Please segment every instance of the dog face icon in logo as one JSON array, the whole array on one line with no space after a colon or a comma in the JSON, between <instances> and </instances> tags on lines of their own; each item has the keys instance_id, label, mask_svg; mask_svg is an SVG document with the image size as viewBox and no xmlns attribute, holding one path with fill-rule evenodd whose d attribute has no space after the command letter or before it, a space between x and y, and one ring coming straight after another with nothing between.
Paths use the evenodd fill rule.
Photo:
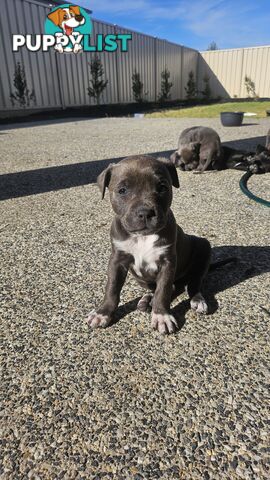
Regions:
<instances>
[{"instance_id":1,"label":"dog face icon in logo","mask_svg":"<svg viewBox=\"0 0 270 480\"><path fill-rule=\"evenodd\" d=\"M56 44L54 48L60 53L66 52L70 52L77 53L82 50L82 46L78 40L80 35L80 31L74 30L82 26L87 22L85 18L82 11L79 6L65 4L49 13L47 17L54 25L59 30L54 34L57 38ZM67 46L66 44L67 36L69 40Z\"/></svg>"}]
</instances>

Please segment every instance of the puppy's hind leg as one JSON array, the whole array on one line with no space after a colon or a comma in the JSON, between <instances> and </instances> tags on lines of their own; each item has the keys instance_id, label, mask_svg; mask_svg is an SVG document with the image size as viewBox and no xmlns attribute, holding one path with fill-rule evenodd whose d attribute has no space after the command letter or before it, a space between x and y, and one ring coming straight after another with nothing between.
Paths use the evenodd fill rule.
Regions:
<instances>
[{"instance_id":1,"label":"puppy's hind leg","mask_svg":"<svg viewBox=\"0 0 270 480\"><path fill-rule=\"evenodd\" d=\"M210 155L205 159L200 159L199 165L198 165L197 169L192 172L194 173L204 173L208 168L211 165L212 161L213 160L211 155Z\"/></svg>"}]
</instances>

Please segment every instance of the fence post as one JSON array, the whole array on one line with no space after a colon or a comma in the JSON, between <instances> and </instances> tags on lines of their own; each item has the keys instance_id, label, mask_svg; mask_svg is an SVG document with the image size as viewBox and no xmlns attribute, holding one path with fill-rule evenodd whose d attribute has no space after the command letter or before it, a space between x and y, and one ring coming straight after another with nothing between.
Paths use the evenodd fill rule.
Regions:
<instances>
[{"instance_id":1,"label":"fence post","mask_svg":"<svg viewBox=\"0 0 270 480\"><path fill-rule=\"evenodd\" d=\"M196 73L196 96L197 96L199 92L199 88L201 76L200 70L201 58L201 53L199 52L197 52Z\"/></svg>"},{"instance_id":2,"label":"fence post","mask_svg":"<svg viewBox=\"0 0 270 480\"><path fill-rule=\"evenodd\" d=\"M181 70L181 77L180 75L181 81L181 91L180 96L181 98L179 99L183 100L183 90L184 92L183 87L183 54L184 48L182 44L181 46L181 58L180 62Z\"/></svg>"},{"instance_id":3,"label":"fence post","mask_svg":"<svg viewBox=\"0 0 270 480\"><path fill-rule=\"evenodd\" d=\"M56 64L57 82L59 91L59 95L61 107L64 111L66 108L64 101L62 90L62 85L61 78L60 69L58 61L58 52L54 52L55 60Z\"/></svg>"},{"instance_id":4,"label":"fence post","mask_svg":"<svg viewBox=\"0 0 270 480\"><path fill-rule=\"evenodd\" d=\"M118 71L119 73L118 62L118 48L115 52L115 59L116 77L116 90L117 104L121 103L120 102L119 82ZM118 25L114 24L114 34L117 35L117 26Z\"/></svg>"},{"instance_id":5,"label":"fence post","mask_svg":"<svg viewBox=\"0 0 270 480\"><path fill-rule=\"evenodd\" d=\"M157 37L155 37L154 40L154 83L154 89L155 95L154 100L155 98L155 104L157 101Z\"/></svg>"},{"instance_id":6,"label":"fence post","mask_svg":"<svg viewBox=\"0 0 270 480\"><path fill-rule=\"evenodd\" d=\"M240 77L239 94L239 98L241 98L241 93L243 74L243 70L244 58L244 54L245 50L243 48L242 50L242 57L241 62Z\"/></svg>"}]
</instances>

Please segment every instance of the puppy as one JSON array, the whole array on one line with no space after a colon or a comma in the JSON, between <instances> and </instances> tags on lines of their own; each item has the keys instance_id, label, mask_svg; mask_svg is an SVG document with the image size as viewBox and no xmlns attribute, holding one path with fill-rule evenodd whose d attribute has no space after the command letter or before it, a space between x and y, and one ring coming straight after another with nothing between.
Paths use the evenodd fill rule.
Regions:
<instances>
[{"instance_id":1,"label":"puppy","mask_svg":"<svg viewBox=\"0 0 270 480\"><path fill-rule=\"evenodd\" d=\"M269 129L267 134L265 147L261 145L257 145L256 151L254 155L249 160L249 167L248 169L253 173L259 174L264 173L270 173L270 129Z\"/></svg>"},{"instance_id":2,"label":"puppy","mask_svg":"<svg viewBox=\"0 0 270 480\"><path fill-rule=\"evenodd\" d=\"M103 301L97 310L91 312L87 320L91 328L106 327L111 323L113 314L119 303L120 293L129 270L140 285L151 291L139 299L138 310L145 311L152 305L151 326L162 334L173 333L177 327L176 320L170 311L171 300L187 287L191 308L202 314L207 314L207 304L201 292L202 282L209 268L212 247L206 239L185 234L181 227L177 225L171 209L172 197L172 187L179 188L179 182L175 166L165 159L157 159L149 156L138 156L124 159L117 164L111 164L99 175L97 182L104 198L106 186L109 190L111 204L115 215L111 228L111 238L112 250L108 270L108 278Z\"/></svg>"},{"instance_id":3,"label":"puppy","mask_svg":"<svg viewBox=\"0 0 270 480\"><path fill-rule=\"evenodd\" d=\"M259 174L266 173L270 173L270 148L265 147L261 145L257 145L256 151L254 155L248 159L248 170L249 170L253 173ZM267 141L265 145L268 145Z\"/></svg>"},{"instance_id":4,"label":"puppy","mask_svg":"<svg viewBox=\"0 0 270 480\"><path fill-rule=\"evenodd\" d=\"M210 168L219 170L223 168L223 154L219 135L212 128L200 126L195 126L184 130L180 135L179 139L178 150L172 154L170 158L172 162L183 170L195 170L201 173Z\"/></svg>"},{"instance_id":5,"label":"puppy","mask_svg":"<svg viewBox=\"0 0 270 480\"><path fill-rule=\"evenodd\" d=\"M255 152L251 152L242 150L238 150L224 145L222 145L223 157L223 163L224 169L234 169L247 171L249 166L249 164L255 154Z\"/></svg>"}]
</instances>

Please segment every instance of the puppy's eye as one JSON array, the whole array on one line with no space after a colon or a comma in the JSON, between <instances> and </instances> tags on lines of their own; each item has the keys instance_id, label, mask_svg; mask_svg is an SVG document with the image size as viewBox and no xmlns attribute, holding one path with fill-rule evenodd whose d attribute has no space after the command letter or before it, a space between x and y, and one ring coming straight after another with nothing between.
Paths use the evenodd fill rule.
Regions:
<instances>
[{"instance_id":1,"label":"puppy's eye","mask_svg":"<svg viewBox=\"0 0 270 480\"><path fill-rule=\"evenodd\" d=\"M120 189L119 187L118 193L121 195L125 195L127 192L127 188L125 187L121 187Z\"/></svg>"},{"instance_id":2,"label":"puppy's eye","mask_svg":"<svg viewBox=\"0 0 270 480\"><path fill-rule=\"evenodd\" d=\"M68 15L65 14L63 18L65 19L63 20L67 20L68 19Z\"/></svg>"},{"instance_id":3,"label":"puppy's eye","mask_svg":"<svg viewBox=\"0 0 270 480\"><path fill-rule=\"evenodd\" d=\"M161 194L162 193L166 193L164 192L168 191L168 188L166 184L161 183L157 185L157 192Z\"/></svg>"}]
</instances>

